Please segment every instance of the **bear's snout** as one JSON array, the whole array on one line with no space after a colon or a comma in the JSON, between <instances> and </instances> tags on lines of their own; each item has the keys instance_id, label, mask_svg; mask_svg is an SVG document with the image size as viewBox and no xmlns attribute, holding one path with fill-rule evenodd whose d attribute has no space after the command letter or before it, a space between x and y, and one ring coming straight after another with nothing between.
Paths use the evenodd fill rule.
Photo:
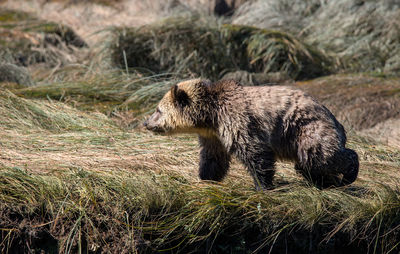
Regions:
<instances>
[{"instance_id":1,"label":"bear's snout","mask_svg":"<svg viewBox=\"0 0 400 254\"><path fill-rule=\"evenodd\" d=\"M148 119L144 122L143 121L143 126L148 130L153 131L155 130L157 126L153 124L151 124L150 120L151 120L150 118Z\"/></svg>"},{"instance_id":2,"label":"bear's snout","mask_svg":"<svg viewBox=\"0 0 400 254\"><path fill-rule=\"evenodd\" d=\"M164 133L165 131L165 129L161 127L157 121L154 121L154 119L153 114L151 117L144 122L143 121L143 125L147 130L158 133Z\"/></svg>"},{"instance_id":3,"label":"bear's snout","mask_svg":"<svg viewBox=\"0 0 400 254\"><path fill-rule=\"evenodd\" d=\"M148 124L145 126L147 130L157 133L164 133L166 132L165 129L162 128L158 126L153 126Z\"/></svg>"}]
</instances>

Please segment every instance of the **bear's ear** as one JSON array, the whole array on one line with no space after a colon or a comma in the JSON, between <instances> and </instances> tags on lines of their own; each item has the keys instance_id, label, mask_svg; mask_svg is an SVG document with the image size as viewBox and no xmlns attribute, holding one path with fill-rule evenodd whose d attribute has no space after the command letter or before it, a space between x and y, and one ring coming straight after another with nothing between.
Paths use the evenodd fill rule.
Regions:
<instances>
[{"instance_id":1,"label":"bear's ear","mask_svg":"<svg viewBox=\"0 0 400 254\"><path fill-rule=\"evenodd\" d=\"M177 85L174 85L171 89L171 93L172 101L178 106L182 108L186 106L190 103L190 99L188 95L184 90L180 89L179 89Z\"/></svg>"}]
</instances>

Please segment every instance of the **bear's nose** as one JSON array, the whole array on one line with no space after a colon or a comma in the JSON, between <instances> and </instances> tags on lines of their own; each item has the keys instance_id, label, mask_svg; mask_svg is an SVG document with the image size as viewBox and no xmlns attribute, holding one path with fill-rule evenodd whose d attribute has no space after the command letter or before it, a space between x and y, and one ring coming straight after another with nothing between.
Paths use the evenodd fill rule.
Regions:
<instances>
[{"instance_id":1,"label":"bear's nose","mask_svg":"<svg viewBox=\"0 0 400 254\"><path fill-rule=\"evenodd\" d=\"M148 123L148 121L145 121L143 124L144 127L147 127Z\"/></svg>"}]
</instances>

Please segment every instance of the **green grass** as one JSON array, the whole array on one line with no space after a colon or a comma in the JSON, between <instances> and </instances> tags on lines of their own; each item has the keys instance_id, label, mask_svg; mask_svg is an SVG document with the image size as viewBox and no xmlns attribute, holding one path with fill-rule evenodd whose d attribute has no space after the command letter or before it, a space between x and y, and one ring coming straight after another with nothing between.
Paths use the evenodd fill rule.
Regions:
<instances>
[{"instance_id":1,"label":"green grass","mask_svg":"<svg viewBox=\"0 0 400 254\"><path fill-rule=\"evenodd\" d=\"M95 115L89 115L58 102L50 101L48 102L28 100L18 97L14 94L8 91L0 91L0 124L2 128L18 130L25 132L47 130L57 132L62 130L77 131L88 129L107 128L114 128L110 120L103 115L99 114Z\"/></svg>"},{"instance_id":2,"label":"green grass","mask_svg":"<svg viewBox=\"0 0 400 254\"><path fill-rule=\"evenodd\" d=\"M20 11L4 9L2 7L0 10L0 21L2 25L5 23L11 22L30 21L35 20L35 18L31 15L28 13Z\"/></svg>"}]
</instances>

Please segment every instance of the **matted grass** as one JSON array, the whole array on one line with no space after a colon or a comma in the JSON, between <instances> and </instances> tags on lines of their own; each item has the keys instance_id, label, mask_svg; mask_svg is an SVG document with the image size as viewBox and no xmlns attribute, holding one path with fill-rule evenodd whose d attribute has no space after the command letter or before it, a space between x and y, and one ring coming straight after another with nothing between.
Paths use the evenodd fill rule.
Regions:
<instances>
[{"instance_id":1,"label":"matted grass","mask_svg":"<svg viewBox=\"0 0 400 254\"><path fill-rule=\"evenodd\" d=\"M24 132L47 130L56 132L63 130L78 131L87 129L108 128L113 128L111 121L101 114L93 115L88 115L82 112L67 106L61 103L52 101L48 102L27 100L16 96L16 95L8 91L0 91L0 124L2 129L18 130Z\"/></svg>"},{"instance_id":2,"label":"matted grass","mask_svg":"<svg viewBox=\"0 0 400 254\"><path fill-rule=\"evenodd\" d=\"M137 126L143 118L143 116L150 113L165 93L169 90L172 85L180 81L177 76L163 75L145 76L135 73L131 74L127 74L119 70L109 70L98 73L87 69L83 67L73 68L66 67L60 69L55 73L53 73L52 78L43 81L37 86L26 88L10 88L12 92L19 96L26 98L42 98L66 103L81 110L94 111L98 111L104 113L109 116L113 116L124 125Z\"/></svg>"},{"instance_id":3,"label":"matted grass","mask_svg":"<svg viewBox=\"0 0 400 254\"><path fill-rule=\"evenodd\" d=\"M0 244L1 251L12 253L16 251L33 252L41 251L66 253L81 252L129 252L150 253L155 251L178 252L184 253L209 251L213 253L250 252L263 252L280 253L284 251L300 253L333 253L340 251L358 253L397 253L399 247L400 199L399 180L400 150L377 144L370 145L369 141L351 135L349 145L359 153L361 163L359 179L351 186L321 191L310 185L294 173L293 164L278 163L274 190L259 192L255 191L250 176L236 160L228 176L222 183L200 182L197 177L198 149L196 138L192 136L160 136L138 130L128 132L120 129L99 113L85 113L51 100L19 98L9 92L3 92L0 97L0 112L2 120L0 131Z\"/></svg>"},{"instance_id":4,"label":"matted grass","mask_svg":"<svg viewBox=\"0 0 400 254\"><path fill-rule=\"evenodd\" d=\"M114 144L122 145L128 141L132 146L132 153L140 158L139 146L147 144L143 151L151 164L145 167L143 162L106 169L93 164L82 168L78 164L66 166L72 158L64 157L64 166L49 166L49 173L39 173L34 169L41 164L34 160L26 164L14 161L13 168L3 166L1 170L0 207L1 249L12 251L22 245L25 251L56 250L63 253L82 251L124 251L150 253L156 250L166 250L185 253L189 251L198 252L210 250L214 253L238 251L279 253L286 249L290 252L307 253L311 250L320 253L334 253L339 250L357 253L373 252L378 253L396 253L398 249L400 216L399 212L400 200L399 179L396 173L400 163L399 156L385 150L380 161L372 157L363 157L369 153L374 154L379 150L369 147L363 152L361 145L356 147L361 156L360 179L351 187L320 191L292 175L293 168L278 164L278 173L275 190L263 192L254 191L250 179L241 167L234 166L234 170L222 184L196 181L196 173L194 139L156 137L148 134L128 134L122 138L114 134ZM89 146L83 142L80 155L89 154L88 162L105 159L104 152L109 151L110 144L100 144ZM190 151L188 165L181 160L185 155L176 156L176 151L165 149L164 144L171 143ZM129 147L120 147L115 152L122 152ZM41 154L45 159L50 155L48 151ZM47 143L55 137L50 136L44 139ZM146 140L153 140L153 144L149 146ZM386 156L390 156L392 162L385 160ZM378 180L386 184L377 184ZM48 148L56 149L57 145Z\"/></svg>"}]
</instances>

